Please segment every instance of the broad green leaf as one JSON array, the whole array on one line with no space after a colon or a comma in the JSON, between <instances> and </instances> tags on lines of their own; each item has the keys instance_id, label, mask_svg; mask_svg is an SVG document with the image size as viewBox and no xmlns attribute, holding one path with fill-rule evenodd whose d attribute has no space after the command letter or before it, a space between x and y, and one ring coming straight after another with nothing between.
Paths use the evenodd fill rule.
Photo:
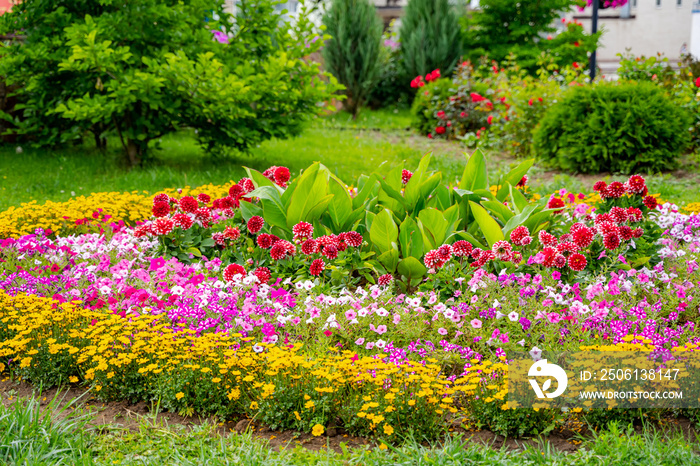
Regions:
<instances>
[{"instance_id":1,"label":"broad green leaf","mask_svg":"<svg viewBox=\"0 0 700 466\"><path fill-rule=\"evenodd\" d=\"M433 196L430 200L428 206L436 208L439 210L444 211L454 204L452 204L452 197L450 191L446 186L442 185L438 185L434 192Z\"/></svg>"},{"instance_id":2,"label":"broad green leaf","mask_svg":"<svg viewBox=\"0 0 700 466\"><path fill-rule=\"evenodd\" d=\"M368 198L375 196L379 189L379 180L376 174L373 174L364 181L361 188L358 181L358 192L356 196L352 199L353 205L353 209L356 209L365 205Z\"/></svg>"},{"instance_id":3,"label":"broad green leaf","mask_svg":"<svg viewBox=\"0 0 700 466\"><path fill-rule=\"evenodd\" d=\"M302 218L303 221L311 222L315 220L320 218L323 214L328 209L330 204L335 196L333 194L329 194L323 197L306 212Z\"/></svg>"},{"instance_id":4,"label":"broad green leaf","mask_svg":"<svg viewBox=\"0 0 700 466\"><path fill-rule=\"evenodd\" d=\"M404 258L412 256L420 259L423 255L424 252L422 234L416 222L408 215L399 228L399 243L401 247L401 253Z\"/></svg>"},{"instance_id":5,"label":"broad green leaf","mask_svg":"<svg viewBox=\"0 0 700 466\"><path fill-rule=\"evenodd\" d=\"M294 192L290 200L287 212L287 226L291 228L303 219L309 220L308 213L318 204L319 200L327 196L328 183L325 174L319 173L317 169L313 171L308 169L302 175Z\"/></svg>"},{"instance_id":6,"label":"broad green leaf","mask_svg":"<svg viewBox=\"0 0 700 466\"><path fill-rule=\"evenodd\" d=\"M398 263L399 257L399 253L395 243L393 248L379 255L377 259L386 269L388 273L392 273L396 270Z\"/></svg>"},{"instance_id":7,"label":"broad green leaf","mask_svg":"<svg viewBox=\"0 0 700 466\"><path fill-rule=\"evenodd\" d=\"M202 253L201 252L198 248L194 247L190 247L185 250L185 252L193 254L196 257L202 257Z\"/></svg>"},{"instance_id":8,"label":"broad green leaf","mask_svg":"<svg viewBox=\"0 0 700 466\"><path fill-rule=\"evenodd\" d=\"M496 201L482 201L481 205L496 216L501 222L505 224L509 219L513 217L513 212L500 202Z\"/></svg>"},{"instance_id":9,"label":"broad green leaf","mask_svg":"<svg viewBox=\"0 0 700 466\"><path fill-rule=\"evenodd\" d=\"M521 213L509 219L502 229L505 237L508 237L511 232L517 227L524 224L532 214L538 206L533 204L526 207Z\"/></svg>"},{"instance_id":10,"label":"broad green leaf","mask_svg":"<svg viewBox=\"0 0 700 466\"><path fill-rule=\"evenodd\" d=\"M417 259L414 257L406 257L399 262L398 267L398 272L405 277L410 281L414 279L423 277L427 271L426 267Z\"/></svg>"},{"instance_id":11,"label":"broad green leaf","mask_svg":"<svg viewBox=\"0 0 700 466\"><path fill-rule=\"evenodd\" d=\"M504 201L510 192L508 185L516 185L529 170L534 163L534 159L528 159L506 174L500 182L500 187L495 197L500 201Z\"/></svg>"},{"instance_id":12,"label":"broad green leaf","mask_svg":"<svg viewBox=\"0 0 700 466\"><path fill-rule=\"evenodd\" d=\"M328 182L329 184L328 188L330 193L333 194L333 198L328 206L328 210L327 212L334 225L334 233L338 234L342 232L341 228L343 227L352 213L352 200L347 190L340 180L333 176L332 175Z\"/></svg>"},{"instance_id":13,"label":"broad green leaf","mask_svg":"<svg viewBox=\"0 0 700 466\"><path fill-rule=\"evenodd\" d=\"M445 243L453 243L459 240L466 240L474 246L483 249L488 249L481 241L476 238L471 234L465 231L459 231L452 234Z\"/></svg>"},{"instance_id":14,"label":"broad green leaf","mask_svg":"<svg viewBox=\"0 0 700 466\"><path fill-rule=\"evenodd\" d=\"M421 196L421 188L423 184L431 158L431 154L429 152L420 160L418 168L414 172L410 180L406 185L404 195L407 210L412 211Z\"/></svg>"},{"instance_id":15,"label":"broad green leaf","mask_svg":"<svg viewBox=\"0 0 700 466\"><path fill-rule=\"evenodd\" d=\"M467 157L467 162L462 177L458 186L460 189L473 191L477 189L488 189L489 187L485 158L480 149L477 149L469 158L465 152L465 157Z\"/></svg>"},{"instance_id":16,"label":"broad green leaf","mask_svg":"<svg viewBox=\"0 0 700 466\"><path fill-rule=\"evenodd\" d=\"M493 247L493 244L504 239L503 233L500 226L498 224L481 205L475 203L470 201L470 206L472 213L479 228L486 239L490 247Z\"/></svg>"},{"instance_id":17,"label":"broad green leaf","mask_svg":"<svg viewBox=\"0 0 700 466\"><path fill-rule=\"evenodd\" d=\"M270 186L263 186L254 190L246 196L251 198L256 197L274 202L280 209L284 208L279 191L277 191L274 187Z\"/></svg>"},{"instance_id":18,"label":"broad green leaf","mask_svg":"<svg viewBox=\"0 0 700 466\"><path fill-rule=\"evenodd\" d=\"M365 216L365 228L367 232L371 231L371 227L376 216L377 215L372 212L368 211L366 211Z\"/></svg>"},{"instance_id":19,"label":"broad green leaf","mask_svg":"<svg viewBox=\"0 0 700 466\"><path fill-rule=\"evenodd\" d=\"M447 235L448 223L442 212L432 208L426 208L421 211L418 216L419 220L419 225L423 233L428 239L429 248L434 249L442 245Z\"/></svg>"},{"instance_id":20,"label":"broad green leaf","mask_svg":"<svg viewBox=\"0 0 700 466\"><path fill-rule=\"evenodd\" d=\"M389 211L384 208L373 220L370 229L370 240L379 253L384 253L392 249L398 238L398 229Z\"/></svg>"},{"instance_id":21,"label":"broad green leaf","mask_svg":"<svg viewBox=\"0 0 700 466\"><path fill-rule=\"evenodd\" d=\"M291 232L291 229L287 225L287 218L284 211L275 203L267 200L261 202L263 213L263 217L266 223L279 228L287 232Z\"/></svg>"},{"instance_id":22,"label":"broad green leaf","mask_svg":"<svg viewBox=\"0 0 700 466\"><path fill-rule=\"evenodd\" d=\"M405 214L408 208L404 199L400 192L396 190L388 183L384 180L380 180L381 186L378 196L379 202L384 206L395 212Z\"/></svg>"},{"instance_id":23,"label":"broad green leaf","mask_svg":"<svg viewBox=\"0 0 700 466\"><path fill-rule=\"evenodd\" d=\"M251 217L256 216L264 216L262 209L259 205L250 202L244 201L240 201L240 209L243 219L247 222Z\"/></svg>"},{"instance_id":24,"label":"broad green leaf","mask_svg":"<svg viewBox=\"0 0 700 466\"><path fill-rule=\"evenodd\" d=\"M529 204L528 200L525 197L520 190L513 186L514 185L509 184L510 195L514 208L518 214L524 210Z\"/></svg>"}]
</instances>

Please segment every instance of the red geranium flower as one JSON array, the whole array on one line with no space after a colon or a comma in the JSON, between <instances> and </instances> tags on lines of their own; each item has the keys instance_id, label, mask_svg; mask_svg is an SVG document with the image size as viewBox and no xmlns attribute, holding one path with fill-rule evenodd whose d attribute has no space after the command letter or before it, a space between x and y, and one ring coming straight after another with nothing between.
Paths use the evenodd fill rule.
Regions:
<instances>
[{"instance_id":1,"label":"red geranium flower","mask_svg":"<svg viewBox=\"0 0 700 466\"><path fill-rule=\"evenodd\" d=\"M437 126L435 130L436 133L439 134L444 134L446 130L445 127L441 126Z\"/></svg>"}]
</instances>

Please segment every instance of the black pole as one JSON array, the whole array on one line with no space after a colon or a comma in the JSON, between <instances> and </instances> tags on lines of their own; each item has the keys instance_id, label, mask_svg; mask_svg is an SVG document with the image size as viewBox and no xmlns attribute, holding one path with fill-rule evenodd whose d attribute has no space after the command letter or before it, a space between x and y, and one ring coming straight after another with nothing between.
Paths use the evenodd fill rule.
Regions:
<instances>
[{"instance_id":1,"label":"black pole","mask_svg":"<svg viewBox=\"0 0 700 466\"><path fill-rule=\"evenodd\" d=\"M599 0L592 0L592 8L593 6L592 15L592 34L596 34L598 29L598 14ZM590 61L590 77L591 83L594 79L596 74L596 59L597 49L594 49L591 54Z\"/></svg>"}]
</instances>

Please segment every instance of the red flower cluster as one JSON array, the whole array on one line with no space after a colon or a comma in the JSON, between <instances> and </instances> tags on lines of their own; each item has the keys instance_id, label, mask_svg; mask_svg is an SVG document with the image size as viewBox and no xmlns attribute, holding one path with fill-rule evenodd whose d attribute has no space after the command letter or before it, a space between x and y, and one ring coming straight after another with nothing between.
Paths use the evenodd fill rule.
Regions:
<instances>
[{"instance_id":1,"label":"red flower cluster","mask_svg":"<svg viewBox=\"0 0 700 466\"><path fill-rule=\"evenodd\" d=\"M425 83L422 76L417 76L410 82L411 88L417 88L425 86Z\"/></svg>"},{"instance_id":2,"label":"red flower cluster","mask_svg":"<svg viewBox=\"0 0 700 466\"><path fill-rule=\"evenodd\" d=\"M250 233L255 234L259 233L262 229L264 225L264 219L259 216L253 216L248 220L247 224L247 228Z\"/></svg>"},{"instance_id":3,"label":"red flower cluster","mask_svg":"<svg viewBox=\"0 0 700 466\"><path fill-rule=\"evenodd\" d=\"M413 174L413 173L408 170L404 169L403 168L401 177L402 179L402 184L405 185L409 182Z\"/></svg>"},{"instance_id":4,"label":"red flower cluster","mask_svg":"<svg viewBox=\"0 0 700 466\"><path fill-rule=\"evenodd\" d=\"M235 276L240 275L240 277L245 276L246 272L243 266L234 263L229 265L224 269L223 276L225 281L229 282L233 280Z\"/></svg>"},{"instance_id":5,"label":"red flower cluster","mask_svg":"<svg viewBox=\"0 0 700 466\"><path fill-rule=\"evenodd\" d=\"M264 176L276 184L281 187L286 188L286 184L290 178L290 171L287 167L282 167L272 166L263 172L263 176Z\"/></svg>"},{"instance_id":6,"label":"red flower cluster","mask_svg":"<svg viewBox=\"0 0 700 466\"><path fill-rule=\"evenodd\" d=\"M603 200L621 198L624 194L643 196L641 197L647 196L648 190L643 177L639 175L632 175L624 184L617 181L610 183L609 185L603 181L596 182L593 187L594 191L598 192Z\"/></svg>"},{"instance_id":7,"label":"red flower cluster","mask_svg":"<svg viewBox=\"0 0 700 466\"><path fill-rule=\"evenodd\" d=\"M292 229L293 235L293 239L297 242L302 242L313 237L313 233L314 229L312 225L307 222L298 222Z\"/></svg>"},{"instance_id":8,"label":"red flower cluster","mask_svg":"<svg viewBox=\"0 0 700 466\"><path fill-rule=\"evenodd\" d=\"M427 82L431 82L436 80L440 78L441 77L440 70L436 69L426 75L425 78Z\"/></svg>"}]
</instances>

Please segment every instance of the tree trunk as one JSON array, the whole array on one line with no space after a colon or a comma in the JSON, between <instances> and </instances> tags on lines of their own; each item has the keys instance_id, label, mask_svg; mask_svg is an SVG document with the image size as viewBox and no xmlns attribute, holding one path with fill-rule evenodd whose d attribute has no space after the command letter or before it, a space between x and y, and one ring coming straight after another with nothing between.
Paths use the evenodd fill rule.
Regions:
<instances>
[{"instance_id":1,"label":"tree trunk","mask_svg":"<svg viewBox=\"0 0 700 466\"><path fill-rule=\"evenodd\" d=\"M130 139L127 142L126 150L129 161L131 167L135 167L140 165L142 160L143 151L142 146L135 141Z\"/></svg>"}]
</instances>

